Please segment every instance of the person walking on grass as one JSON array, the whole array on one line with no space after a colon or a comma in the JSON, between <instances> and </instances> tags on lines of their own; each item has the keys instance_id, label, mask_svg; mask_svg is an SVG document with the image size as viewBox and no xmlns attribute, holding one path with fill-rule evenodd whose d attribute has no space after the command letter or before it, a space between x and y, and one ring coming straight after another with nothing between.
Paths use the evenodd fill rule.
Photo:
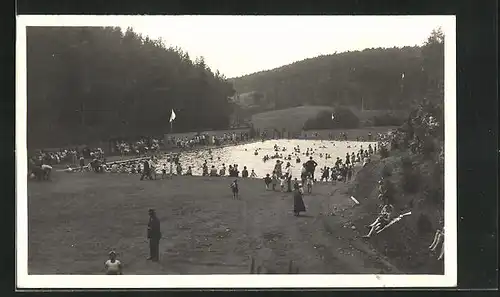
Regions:
<instances>
[{"instance_id":1,"label":"person walking on grass","mask_svg":"<svg viewBox=\"0 0 500 297\"><path fill-rule=\"evenodd\" d=\"M239 190L237 181L236 179L232 182L234 183L231 183L230 187L232 191L233 197L233 199L238 200L239 198Z\"/></svg>"},{"instance_id":2,"label":"person walking on grass","mask_svg":"<svg viewBox=\"0 0 500 297\"><path fill-rule=\"evenodd\" d=\"M294 190L293 194L294 200L294 214L295 216L299 216L300 214L300 212L305 212L306 210L304 202L302 196L302 192L301 194L300 188L298 184L294 185Z\"/></svg>"},{"instance_id":3,"label":"person walking on grass","mask_svg":"<svg viewBox=\"0 0 500 297\"><path fill-rule=\"evenodd\" d=\"M155 262L159 261L159 243L162 235L160 228L160 222L156 215L156 211L153 209L149 209L148 213L150 218L149 219L147 231L147 237L149 240L150 255L147 260L151 260Z\"/></svg>"},{"instance_id":4,"label":"person walking on grass","mask_svg":"<svg viewBox=\"0 0 500 297\"><path fill-rule=\"evenodd\" d=\"M268 187L271 185L272 181L272 179L269 174L266 174L266 178L265 176L263 179L265 183L266 189L267 190L271 189ZM273 173L273 177L275 174L276 173Z\"/></svg>"},{"instance_id":5,"label":"person walking on grass","mask_svg":"<svg viewBox=\"0 0 500 297\"><path fill-rule=\"evenodd\" d=\"M144 160L143 163L143 168L140 180L144 180L145 176L146 177L150 179L151 179L150 165L148 160Z\"/></svg>"},{"instance_id":6,"label":"person walking on grass","mask_svg":"<svg viewBox=\"0 0 500 297\"><path fill-rule=\"evenodd\" d=\"M307 189L308 194L311 194L312 193L313 183L312 175L310 174L309 174L306 181Z\"/></svg>"},{"instance_id":7,"label":"person walking on grass","mask_svg":"<svg viewBox=\"0 0 500 297\"><path fill-rule=\"evenodd\" d=\"M312 176L313 181L314 179L314 174L315 170L318 165L313 159L312 155L309 160L306 163L306 168L309 174L310 172Z\"/></svg>"},{"instance_id":8,"label":"person walking on grass","mask_svg":"<svg viewBox=\"0 0 500 297\"><path fill-rule=\"evenodd\" d=\"M291 165L288 161L286 165L286 170L287 186L287 190L288 192L292 192L292 172Z\"/></svg>"},{"instance_id":9,"label":"person walking on grass","mask_svg":"<svg viewBox=\"0 0 500 297\"><path fill-rule=\"evenodd\" d=\"M109 258L105 263L105 267L106 275L122 275L122 265L120 261L116 259L116 252L114 251L110 251L109 254Z\"/></svg>"},{"instance_id":10,"label":"person walking on grass","mask_svg":"<svg viewBox=\"0 0 500 297\"><path fill-rule=\"evenodd\" d=\"M394 208L392 205L385 205L382 209L379 215L375 221L371 224L367 226L366 227L370 229L369 234L365 235L361 237L367 239L372 236L373 232L377 231L382 229L389 224L392 218L392 216Z\"/></svg>"}]
</instances>

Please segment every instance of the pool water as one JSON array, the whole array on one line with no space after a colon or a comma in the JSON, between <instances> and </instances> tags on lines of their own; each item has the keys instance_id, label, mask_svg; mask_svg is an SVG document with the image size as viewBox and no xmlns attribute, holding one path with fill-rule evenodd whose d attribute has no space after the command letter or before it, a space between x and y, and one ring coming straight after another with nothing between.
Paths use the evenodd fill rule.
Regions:
<instances>
[{"instance_id":1,"label":"pool water","mask_svg":"<svg viewBox=\"0 0 500 297\"><path fill-rule=\"evenodd\" d=\"M207 162L209 169L214 165L218 172L224 163L226 167L226 176L228 173L228 165L238 164L238 168L241 177L241 172L245 165L250 174L253 168L258 178L263 178L267 173L271 174L274 169L277 160L283 161L282 170L285 173L285 166L288 161L291 164L293 177L299 177L301 172L302 164L306 162L311 155L318 165L316 172L319 173L319 169L325 166L329 167L333 167L337 156L344 160L347 153L357 153L362 148L367 150L369 143L373 147L377 142L339 141L317 140L270 140L263 142L258 142L241 145L203 150L181 153L179 158L183 169L183 174L190 165L194 175L202 175L202 167L204 162ZM265 155L273 156L277 152L273 149L276 144L279 148L278 153L284 158L270 159L264 163L263 159ZM293 148L299 146L301 153L296 153ZM306 151L308 147L310 151L310 155L306 157ZM328 159L324 157L327 152L332 157ZM168 161L160 160L161 167ZM296 163L297 155L302 162ZM291 160L285 160L290 154ZM287 151L281 151L284 147ZM254 154L257 149L258 155Z\"/></svg>"}]
</instances>

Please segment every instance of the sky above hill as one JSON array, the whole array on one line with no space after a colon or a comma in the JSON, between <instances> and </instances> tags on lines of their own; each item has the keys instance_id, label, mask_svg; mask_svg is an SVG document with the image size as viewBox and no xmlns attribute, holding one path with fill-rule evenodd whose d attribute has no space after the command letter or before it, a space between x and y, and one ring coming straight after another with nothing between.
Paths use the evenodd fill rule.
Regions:
<instances>
[{"instance_id":1,"label":"sky above hill","mask_svg":"<svg viewBox=\"0 0 500 297\"><path fill-rule=\"evenodd\" d=\"M423 44L433 29L442 26L445 18L438 16L271 16L150 16L126 21L119 26L125 28L129 26L137 32L155 39L160 38L169 46L177 46L188 52L192 59L203 55L208 66L213 70L218 70L228 78L235 77L273 68L320 55L376 47L411 46Z\"/></svg>"},{"instance_id":2,"label":"sky above hill","mask_svg":"<svg viewBox=\"0 0 500 297\"><path fill-rule=\"evenodd\" d=\"M136 32L154 39L161 38L167 46L177 46L188 52L193 60L200 56L204 56L206 64L214 71L218 70L228 78L236 77L264 70L268 70L308 58L341 52L380 47L395 47L422 45L433 30L442 26L446 35L446 28L451 28L450 21L454 22L453 16L123 16L116 15L112 16L53 16L48 18L43 16L30 16L30 23L40 25L79 26L119 26L124 30L131 26Z\"/></svg>"}]
</instances>

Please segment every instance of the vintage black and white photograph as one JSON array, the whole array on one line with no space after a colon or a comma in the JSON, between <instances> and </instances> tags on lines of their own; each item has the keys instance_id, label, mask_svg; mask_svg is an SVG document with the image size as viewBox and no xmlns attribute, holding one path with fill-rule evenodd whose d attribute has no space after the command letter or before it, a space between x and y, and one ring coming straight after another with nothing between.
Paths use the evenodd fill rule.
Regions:
<instances>
[{"instance_id":1,"label":"vintage black and white photograph","mask_svg":"<svg viewBox=\"0 0 500 297\"><path fill-rule=\"evenodd\" d=\"M453 16L180 16L18 16L17 64L17 273L19 285L45 287L239 287L456 286L456 265L455 20Z\"/></svg>"}]
</instances>

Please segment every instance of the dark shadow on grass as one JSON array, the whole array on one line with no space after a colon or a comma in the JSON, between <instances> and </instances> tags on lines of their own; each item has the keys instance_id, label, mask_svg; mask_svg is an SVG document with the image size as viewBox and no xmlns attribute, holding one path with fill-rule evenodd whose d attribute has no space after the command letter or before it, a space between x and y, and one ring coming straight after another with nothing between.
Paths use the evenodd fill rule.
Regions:
<instances>
[{"instance_id":1,"label":"dark shadow on grass","mask_svg":"<svg viewBox=\"0 0 500 297\"><path fill-rule=\"evenodd\" d=\"M307 214L302 214L297 217L301 218L315 218L315 216Z\"/></svg>"}]
</instances>

